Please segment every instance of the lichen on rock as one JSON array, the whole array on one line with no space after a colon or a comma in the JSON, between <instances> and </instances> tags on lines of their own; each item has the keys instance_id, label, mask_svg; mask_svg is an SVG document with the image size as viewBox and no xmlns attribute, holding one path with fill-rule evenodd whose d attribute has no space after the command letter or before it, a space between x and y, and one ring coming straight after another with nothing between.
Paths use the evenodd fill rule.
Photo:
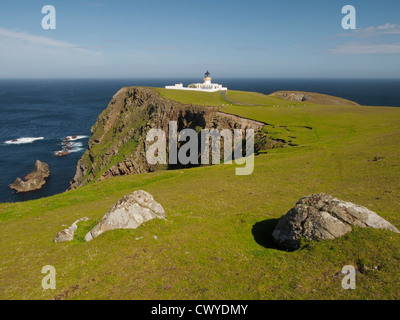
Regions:
<instances>
[{"instance_id":1,"label":"lichen on rock","mask_svg":"<svg viewBox=\"0 0 400 320\"><path fill-rule=\"evenodd\" d=\"M364 228L371 228L389 230L393 232L399 233L398 229L387 221L374 212L364 207L337 199L330 195L322 193L307 196L299 200L295 206L285 215L280 219L272 235L273 239L277 245L286 249L293 250L300 248L301 238L309 240L317 241L337 238L345 235L353 230L353 226Z\"/></svg>"},{"instance_id":2,"label":"lichen on rock","mask_svg":"<svg viewBox=\"0 0 400 320\"><path fill-rule=\"evenodd\" d=\"M135 229L145 222L149 221L156 218L165 219L166 215L162 206L154 200L153 196L145 191L140 190L133 193L122 198L106 213L101 222L96 225L91 231L86 234L85 239L86 241L90 241L106 231L118 229Z\"/></svg>"}]
</instances>

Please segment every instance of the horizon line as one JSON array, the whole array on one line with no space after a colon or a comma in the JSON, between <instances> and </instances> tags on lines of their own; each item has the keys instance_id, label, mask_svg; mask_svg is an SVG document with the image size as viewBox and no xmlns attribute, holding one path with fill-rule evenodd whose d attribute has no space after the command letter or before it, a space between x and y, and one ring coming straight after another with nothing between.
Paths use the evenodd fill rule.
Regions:
<instances>
[{"instance_id":1,"label":"horizon line","mask_svg":"<svg viewBox=\"0 0 400 320\"><path fill-rule=\"evenodd\" d=\"M163 77L165 76L158 77L153 77L29 77L1 78L0 76L0 81L9 80L162 80L167 79L165 80L175 79L190 80L200 78L195 76L191 77ZM400 77L394 78L396 77L216 77L215 79L242 80L400 80Z\"/></svg>"}]
</instances>

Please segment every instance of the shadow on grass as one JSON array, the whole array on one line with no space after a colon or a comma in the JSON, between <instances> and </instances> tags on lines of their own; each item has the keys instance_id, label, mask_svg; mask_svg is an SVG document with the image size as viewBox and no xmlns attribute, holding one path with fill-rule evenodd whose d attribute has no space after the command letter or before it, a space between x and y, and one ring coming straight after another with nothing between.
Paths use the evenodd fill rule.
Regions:
<instances>
[{"instance_id":1,"label":"shadow on grass","mask_svg":"<svg viewBox=\"0 0 400 320\"><path fill-rule=\"evenodd\" d=\"M272 236L273 231L277 224L279 220L280 219L270 219L255 223L252 228L252 233L256 243L263 247L270 249L274 249L279 250L278 246L274 243Z\"/></svg>"}]
</instances>

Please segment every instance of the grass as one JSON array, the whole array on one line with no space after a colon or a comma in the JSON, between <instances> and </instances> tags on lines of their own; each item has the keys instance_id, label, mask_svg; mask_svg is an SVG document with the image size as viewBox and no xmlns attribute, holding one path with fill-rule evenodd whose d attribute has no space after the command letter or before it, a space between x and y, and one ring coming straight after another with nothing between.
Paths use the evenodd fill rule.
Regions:
<instances>
[{"instance_id":1,"label":"grass","mask_svg":"<svg viewBox=\"0 0 400 320\"><path fill-rule=\"evenodd\" d=\"M222 97L221 92L213 92L211 93L195 91L190 91L170 90L162 88L154 88L160 95L168 99L184 103L189 103L201 105L214 106L234 105L259 106L297 106L312 105L307 102L296 102L280 99L279 97L266 95L261 93L253 92L248 92L232 90L226 91L226 96L229 101L226 100ZM228 102L230 101L235 103Z\"/></svg>"},{"instance_id":2,"label":"grass","mask_svg":"<svg viewBox=\"0 0 400 320\"><path fill-rule=\"evenodd\" d=\"M170 90L163 88L153 88L161 95L166 98L172 100L188 104L194 104L210 106L219 106L227 102L221 96L220 92L215 92L211 93L195 91Z\"/></svg>"},{"instance_id":3,"label":"grass","mask_svg":"<svg viewBox=\"0 0 400 320\"><path fill-rule=\"evenodd\" d=\"M400 228L400 108L310 105L293 107L279 106L227 106L223 111L270 123L266 129L273 133L290 135L298 146L272 150L255 158L255 170L251 176L235 176L235 165L223 165L118 177L90 184L66 193L33 201L0 205L0 299L399 299L400 235L381 230L359 229L337 240L305 244L300 251L290 252L276 250L271 240L271 233L279 218L291 208L301 196L323 191L341 199L366 206ZM135 230L119 230L106 232L89 243L83 241L84 234L123 196L140 189L150 192L166 211L167 220L153 220ZM91 219L80 224L75 239L69 243L53 244L54 235L84 215ZM357 275L357 290L342 290L340 270L346 265L353 265L364 272ZM57 270L57 289L44 291L41 287L41 268L52 264ZM196 96L192 103L219 100L218 96L211 93L209 97ZM237 100L254 102L256 95L241 93ZM180 92L183 99L189 99L192 92Z\"/></svg>"},{"instance_id":4,"label":"grass","mask_svg":"<svg viewBox=\"0 0 400 320\"><path fill-rule=\"evenodd\" d=\"M241 104L267 106L276 106L280 105L284 106L293 105L306 105L309 103L303 102L294 102L283 100L277 97L266 95L261 93L253 92L245 92L241 91L229 90L226 94L227 98L230 100L239 102Z\"/></svg>"}]
</instances>

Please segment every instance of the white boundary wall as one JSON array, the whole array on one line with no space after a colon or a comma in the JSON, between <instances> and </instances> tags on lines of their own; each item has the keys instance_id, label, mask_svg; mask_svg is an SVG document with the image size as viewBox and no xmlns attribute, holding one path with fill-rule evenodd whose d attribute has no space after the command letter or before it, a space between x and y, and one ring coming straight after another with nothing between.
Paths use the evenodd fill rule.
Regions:
<instances>
[{"instance_id":1,"label":"white boundary wall","mask_svg":"<svg viewBox=\"0 0 400 320\"><path fill-rule=\"evenodd\" d=\"M226 87L222 87L222 85L217 84L213 84L209 85L206 87L200 87L204 84L194 84L198 87L194 88L188 87L183 87L183 85L181 82L180 84L176 84L173 86L165 86L166 89L177 90L197 91L202 92L213 92L222 91L226 91L229 89Z\"/></svg>"}]
</instances>

